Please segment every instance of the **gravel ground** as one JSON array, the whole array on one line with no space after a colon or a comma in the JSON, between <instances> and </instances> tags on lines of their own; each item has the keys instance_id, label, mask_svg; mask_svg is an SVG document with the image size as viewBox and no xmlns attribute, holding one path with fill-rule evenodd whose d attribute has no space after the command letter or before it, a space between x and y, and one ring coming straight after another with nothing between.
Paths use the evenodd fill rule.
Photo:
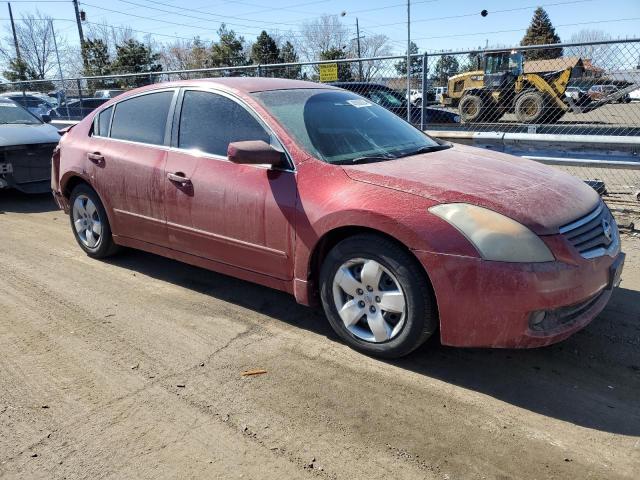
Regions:
<instances>
[{"instance_id":1,"label":"gravel ground","mask_svg":"<svg viewBox=\"0 0 640 480\"><path fill-rule=\"evenodd\" d=\"M14 193L0 193L0 477L37 479L216 478L438 479L637 478L640 462L640 238L625 236L622 242L629 257L622 283L606 310L586 329L560 345L529 351L446 348L434 339L405 360L386 362L362 356L338 342L321 314L296 304L291 296L142 252L127 251L108 261L91 260L75 245L66 216L56 210L49 196L28 197ZM265 369L266 374L243 378L240 372L254 368Z\"/></svg>"}]
</instances>

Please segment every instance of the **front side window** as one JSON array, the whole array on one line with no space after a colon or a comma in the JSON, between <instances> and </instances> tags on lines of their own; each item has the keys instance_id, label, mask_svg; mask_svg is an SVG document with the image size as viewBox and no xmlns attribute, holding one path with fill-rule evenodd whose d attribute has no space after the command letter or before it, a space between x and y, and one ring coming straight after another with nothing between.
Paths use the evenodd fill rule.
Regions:
<instances>
[{"instance_id":1,"label":"front side window","mask_svg":"<svg viewBox=\"0 0 640 480\"><path fill-rule=\"evenodd\" d=\"M178 138L178 147L184 149L193 149L214 155L227 156L227 148L229 143L238 141L261 140L270 143L270 136L256 118L238 103L226 97L214 93L202 91L186 91L184 94L180 118Z\"/></svg>"},{"instance_id":2,"label":"front side window","mask_svg":"<svg viewBox=\"0 0 640 480\"><path fill-rule=\"evenodd\" d=\"M146 94L121 101L116 105L111 130L111 138L126 140L155 145L163 145L168 114L174 93L173 91L158 92Z\"/></svg>"},{"instance_id":3,"label":"front side window","mask_svg":"<svg viewBox=\"0 0 640 480\"><path fill-rule=\"evenodd\" d=\"M388 110L351 92L343 90L313 89L294 89L258 92L253 94L280 123L297 142L311 154L329 163L350 163L364 157L398 158L423 149L439 148L441 145Z\"/></svg>"}]
</instances>

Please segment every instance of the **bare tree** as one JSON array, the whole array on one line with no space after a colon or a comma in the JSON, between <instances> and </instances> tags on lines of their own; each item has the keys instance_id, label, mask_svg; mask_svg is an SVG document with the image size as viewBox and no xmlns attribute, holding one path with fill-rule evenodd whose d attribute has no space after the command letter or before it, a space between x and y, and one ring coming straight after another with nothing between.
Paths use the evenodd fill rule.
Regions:
<instances>
[{"instance_id":1,"label":"bare tree","mask_svg":"<svg viewBox=\"0 0 640 480\"><path fill-rule=\"evenodd\" d=\"M84 35L87 39L102 40L108 49L109 55L115 58L116 52L116 46L123 44L127 41L135 38L133 30L129 27L118 27L102 24L90 23ZM149 44L146 39L144 43Z\"/></svg>"},{"instance_id":2,"label":"bare tree","mask_svg":"<svg viewBox=\"0 0 640 480\"><path fill-rule=\"evenodd\" d=\"M623 69L630 66L624 64L628 60L625 56L620 44L614 44L594 45L593 42L607 41L612 39L610 34L601 30L588 29L584 29L573 34L570 39L570 43L586 43L583 45L567 47L566 52L566 56L579 57L584 61L589 61L593 66L607 70L614 70Z\"/></svg>"},{"instance_id":3,"label":"bare tree","mask_svg":"<svg viewBox=\"0 0 640 480\"><path fill-rule=\"evenodd\" d=\"M52 18L37 11L36 13L23 15L21 20L16 23L16 33L22 62L26 68L27 76L31 79L43 79L49 77L57 68L53 36L51 26ZM7 47L0 46L0 55L5 64L15 64L16 53L13 46L14 44L10 26L6 25L4 43ZM58 47L63 51L66 47L66 42L63 37L57 36Z\"/></svg>"},{"instance_id":4,"label":"bare tree","mask_svg":"<svg viewBox=\"0 0 640 480\"><path fill-rule=\"evenodd\" d=\"M182 40L177 40L170 44L163 46L160 52L160 60L165 70L181 70L206 68L211 66L210 45L205 44L197 37L190 41ZM178 76L182 79L182 74Z\"/></svg>"},{"instance_id":5,"label":"bare tree","mask_svg":"<svg viewBox=\"0 0 640 480\"><path fill-rule=\"evenodd\" d=\"M392 49L389 39L386 35L379 34L367 35L361 38L360 46L361 58L381 57L391 55ZM384 74L383 69L388 62L380 61L362 61L363 80L370 81L379 74Z\"/></svg>"},{"instance_id":6,"label":"bare tree","mask_svg":"<svg viewBox=\"0 0 640 480\"><path fill-rule=\"evenodd\" d=\"M339 49L350 52L351 48L351 40L355 35L342 23L337 15L324 15L310 22L305 22L300 28L296 43L296 49L304 60L310 61L319 60L321 52L326 52L333 49Z\"/></svg>"}]
</instances>

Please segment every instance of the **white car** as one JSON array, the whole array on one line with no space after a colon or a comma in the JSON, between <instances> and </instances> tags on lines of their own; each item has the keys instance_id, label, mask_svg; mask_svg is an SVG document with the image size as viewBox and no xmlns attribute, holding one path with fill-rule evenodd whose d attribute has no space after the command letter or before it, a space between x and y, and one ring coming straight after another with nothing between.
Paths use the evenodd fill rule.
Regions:
<instances>
[{"instance_id":1,"label":"white car","mask_svg":"<svg viewBox=\"0 0 640 480\"><path fill-rule=\"evenodd\" d=\"M630 102L631 101L640 101L640 88L637 88L629 93Z\"/></svg>"}]
</instances>

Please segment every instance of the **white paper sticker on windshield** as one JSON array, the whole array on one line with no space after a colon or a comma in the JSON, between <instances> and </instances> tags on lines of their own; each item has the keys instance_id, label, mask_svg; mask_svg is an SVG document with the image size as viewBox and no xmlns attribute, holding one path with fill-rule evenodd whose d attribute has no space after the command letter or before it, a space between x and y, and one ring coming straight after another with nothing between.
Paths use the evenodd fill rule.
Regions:
<instances>
[{"instance_id":1,"label":"white paper sticker on windshield","mask_svg":"<svg viewBox=\"0 0 640 480\"><path fill-rule=\"evenodd\" d=\"M354 99L350 100L347 100L347 103L357 108L368 107L372 106L372 104L363 99Z\"/></svg>"}]
</instances>

